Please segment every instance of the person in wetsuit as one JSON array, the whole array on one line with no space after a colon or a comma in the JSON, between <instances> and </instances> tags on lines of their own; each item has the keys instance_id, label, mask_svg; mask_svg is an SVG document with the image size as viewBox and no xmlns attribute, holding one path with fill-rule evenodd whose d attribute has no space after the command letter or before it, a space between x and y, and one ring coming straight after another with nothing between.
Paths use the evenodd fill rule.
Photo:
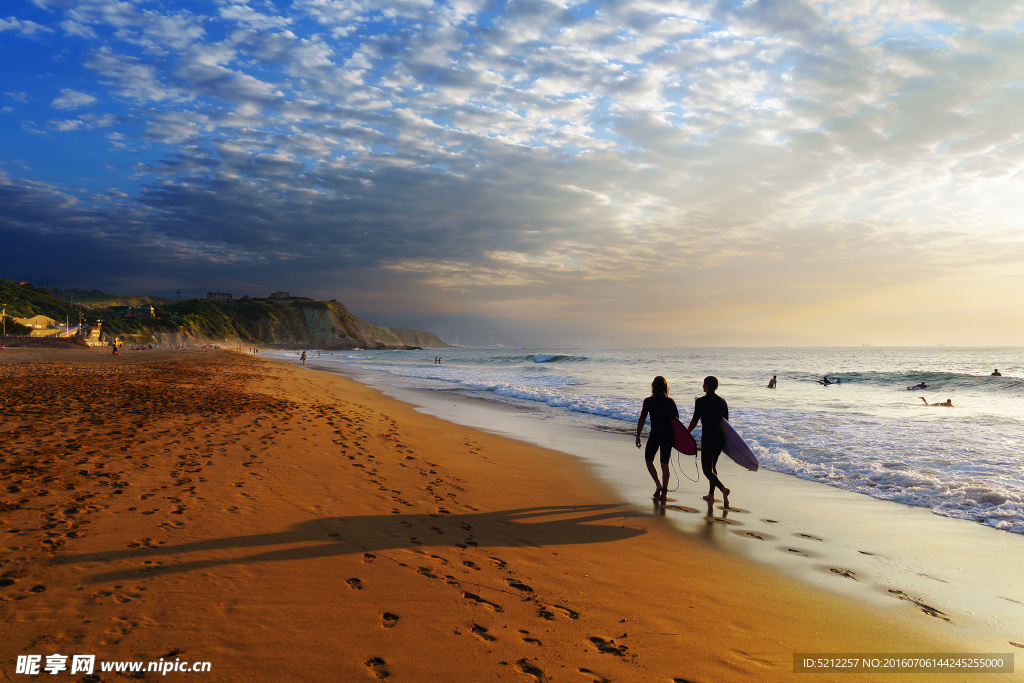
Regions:
<instances>
[{"instance_id":1,"label":"person in wetsuit","mask_svg":"<svg viewBox=\"0 0 1024 683\"><path fill-rule=\"evenodd\" d=\"M649 471L656 484L655 499L663 501L667 500L667 488L669 481L670 458L674 439L671 418L678 418L678 409L673 399L668 396L669 390L667 382L663 376L656 376L651 385L652 395L644 399L636 431L636 447L641 448L641 434L648 415L651 420L651 427L645 451L645 460ZM659 449L662 474L661 480L653 463L655 454Z\"/></svg>"},{"instance_id":2,"label":"person in wetsuit","mask_svg":"<svg viewBox=\"0 0 1024 683\"><path fill-rule=\"evenodd\" d=\"M703 388L705 395L696 399L693 416L687 428L691 432L700 419L702 428L701 453L702 470L709 483L709 494L702 497L710 503L714 501L715 488L722 490L725 506L728 507L728 497L730 490L724 487L716 472L717 462L725 443L725 437L721 421L728 418L728 407L726 401L717 395L718 381L715 376L709 376L704 379Z\"/></svg>"}]
</instances>

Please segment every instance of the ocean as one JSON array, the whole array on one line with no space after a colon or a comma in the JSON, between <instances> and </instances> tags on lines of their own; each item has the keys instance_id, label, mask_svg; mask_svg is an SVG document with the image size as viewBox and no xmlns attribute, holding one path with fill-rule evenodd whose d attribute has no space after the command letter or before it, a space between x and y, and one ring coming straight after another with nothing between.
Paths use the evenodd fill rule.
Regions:
<instances>
[{"instance_id":1,"label":"ocean","mask_svg":"<svg viewBox=\"0 0 1024 683\"><path fill-rule=\"evenodd\" d=\"M460 395L516 409L537 419L602 432L632 433L654 375L666 376L684 424L688 421L705 375L715 375L720 380L719 395L728 400L731 423L758 457L763 469L1011 532L1024 535L1024 349L929 347L633 349L629 348L522 348L309 352L310 363L322 368L369 374L394 387ZM298 352L278 352L266 354L295 361ZM766 388L772 376L777 376L777 389ZM826 386L820 382L825 376L840 383ZM924 405L928 403L952 402L952 407ZM907 389L923 382L926 389ZM1002 376L990 376L997 367Z\"/></svg>"}]
</instances>

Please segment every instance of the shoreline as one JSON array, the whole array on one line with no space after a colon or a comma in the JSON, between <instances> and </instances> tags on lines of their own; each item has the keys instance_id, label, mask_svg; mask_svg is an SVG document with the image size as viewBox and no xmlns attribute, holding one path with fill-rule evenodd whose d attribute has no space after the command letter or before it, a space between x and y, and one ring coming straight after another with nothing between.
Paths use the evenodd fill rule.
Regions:
<instances>
[{"instance_id":1,"label":"shoreline","mask_svg":"<svg viewBox=\"0 0 1024 683\"><path fill-rule=\"evenodd\" d=\"M0 574L11 581L0 588L0 618L11 637L0 647L6 673L19 654L94 654L105 660L185 658L214 664L204 680L500 680L790 680L794 655L800 652L980 652L977 642L897 603L885 609L822 591L681 533L670 521L624 498L582 461L509 438L439 420L346 377L230 351L143 351L115 357L86 351L2 362L8 453L3 455ZM832 674L802 674L810 680L831 680ZM711 534L729 525L710 521Z\"/></svg>"},{"instance_id":2,"label":"shoreline","mask_svg":"<svg viewBox=\"0 0 1024 683\"><path fill-rule=\"evenodd\" d=\"M760 563L808 585L883 608L896 601L994 646L1024 643L1024 587L1015 558L1024 556L1024 536L966 520L936 515L925 508L872 497L792 475L765 470L754 473L742 469L723 456L719 465L732 491L732 503L740 512L725 511L718 501L710 512L700 498L706 490L694 457L673 455L673 491L666 507L650 506L656 514L667 515L680 532L722 550ZM596 477L635 504L648 505L652 483L633 444L633 434L573 427L555 420L537 421L535 412L458 394L396 387L383 376L338 365L318 366L312 368L353 378L438 418L564 453L585 463ZM705 522L713 516L721 528L708 535ZM680 476L700 479L699 484Z\"/></svg>"}]
</instances>

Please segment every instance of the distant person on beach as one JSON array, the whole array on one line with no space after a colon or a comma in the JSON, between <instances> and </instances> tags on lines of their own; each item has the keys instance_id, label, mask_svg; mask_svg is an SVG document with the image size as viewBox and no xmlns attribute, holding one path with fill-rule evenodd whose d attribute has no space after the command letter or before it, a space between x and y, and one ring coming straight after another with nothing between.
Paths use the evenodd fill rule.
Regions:
<instances>
[{"instance_id":1,"label":"distant person on beach","mask_svg":"<svg viewBox=\"0 0 1024 683\"><path fill-rule=\"evenodd\" d=\"M773 375L772 379L768 382L767 388L771 389L775 389L777 384L777 380L775 375Z\"/></svg>"},{"instance_id":2,"label":"distant person on beach","mask_svg":"<svg viewBox=\"0 0 1024 683\"><path fill-rule=\"evenodd\" d=\"M724 487L717 475L717 462L725 443L725 437L722 425L722 419L729 419L727 402L717 395L718 381L715 376L709 376L704 379L703 388L705 395L696 399L693 416L686 430L692 431L699 419L702 426L701 455L702 470L709 483L709 494L703 497L707 502L713 502L716 487L722 491L725 507L729 506L728 497L730 490Z\"/></svg>"},{"instance_id":3,"label":"distant person on beach","mask_svg":"<svg viewBox=\"0 0 1024 683\"><path fill-rule=\"evenodd\" d=\"M990 376L1001 376L1001 373L997 370L999 369L994 369Z\"/></svg>"},{"instance_id":4,"label":"distant person on beach","mask_svg":"<svg viewBox=\"0 0 1024 683\"><path fill-rule=\"evenodd\" d=\"M645 451L645 458L647 467L656 484L656 490L653 497L657 500L663 501L667 500L667 488L670 476L670 460L674 437L671 420L673 417L678 418L678 409L673 399L668 396L669 390L667 382L663 376L656 376L652 382L650 396L644 399L636 431L636 447L641 448L641 434L648 415L650 415L651 427ZM661 480L653 463L655 454L659 449L662 474Z\"/></svg>"},{"instance_id":5,"label":"distant person on beach","mask_svg":"<svg viewBox=\"0 0 1024 683\"><path fill-rule=\"evenodd\" d=\"M939 403L928 403L925 397L920 397L926 406L936 406L953 407L951 399L947 399L945 402Z\"/></svg>"},{"instance_id":6,"label":"distant person on beach","mask_svg":"<svg viewBox=\"0 0 1024 683\"><path fill-rule=\"evenodd\" d=\"M305 365L306 363L307 356L305 351L303 351L301 355L301 359L302 365Z\"/></svg>"}]
</instances>

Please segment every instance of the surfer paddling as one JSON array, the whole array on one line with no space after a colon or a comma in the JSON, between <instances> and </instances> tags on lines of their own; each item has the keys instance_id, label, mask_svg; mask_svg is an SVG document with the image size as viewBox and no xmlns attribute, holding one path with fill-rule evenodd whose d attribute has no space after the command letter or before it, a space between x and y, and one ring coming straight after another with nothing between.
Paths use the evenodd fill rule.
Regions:
<instances>
[{"instance_id":1,"label":"surfer paddling","mask_svg":"<svg viewBox=\"0 0 1024 683\"><path fill-rule=\"evenodd\" d=\"M686 430L692 432L699 419L702 427L701 458L702 471L709 482L709 492L703 499L713 503L716 487L722 491L725 507L729 506L728 497L730 490L724 487L716 472L717 462L725 444L725 436L722 425L722 419L728 419L728 407L726 401L715 393L719 384L716 377L710 375L704 379L703 388L705 395L696 399L693 416Z\"/></svg>"},{"instance_id":2,"label":"surfer paddling","mask_svg":"<svg viewBox=\"0 0 1024 683\"><path fill-rule=\"evenodd\" d=\"M644 399L636 431L636 447L641 448L641 433L648 415L651 419L651 427L645 451L645 458L647 467L656 484L656 490L653 497L657 500L663 501L667 500L667 488L670 476L670 461L673 442L672 417L678 418L678 409L673 399L668 396L669 390L667 382L663 376L656 376L651 385L652 395ZM661 480L653 463L655 454L659 449L662 474Z\"/></svg>"}]
</instances>

